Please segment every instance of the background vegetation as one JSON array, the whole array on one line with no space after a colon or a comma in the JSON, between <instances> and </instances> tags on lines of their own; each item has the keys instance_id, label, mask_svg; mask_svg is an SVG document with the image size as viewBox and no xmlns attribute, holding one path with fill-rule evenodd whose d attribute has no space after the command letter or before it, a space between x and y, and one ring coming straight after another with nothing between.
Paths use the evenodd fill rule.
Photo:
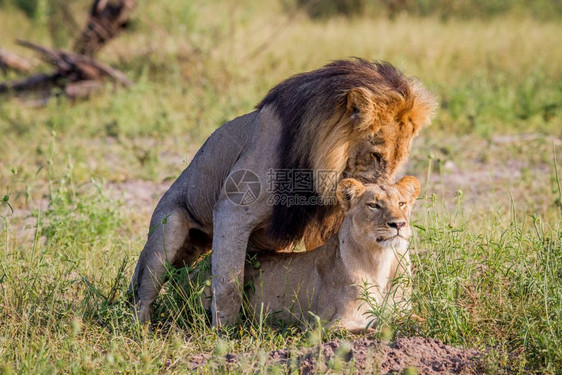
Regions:
<instances>
[{"instance_id":1,"label":"background vegetation","mask_svg":"<svg viewBox=\"0 0 562 375\"><path fill-rule=\"evenodd\" d=\"M410 75L417 76L440 97L441 108L435 122L415 141L405 173L417 175L425 186L412 218L417 230L412 246L415 269L413 307L424 322L388 321L382 331L385 337L420 335L438 338L449 344L479 348L484 354L485 371L556 373L562 366L562 196L560 184L562 123L562 27L559 1L403 1L392 11L383 2L349 1L364 7L361 15L312 18L307 4L297 1L165 1L140 3L130 29L102 51L99 58L126 72L136 83L130 90L108 90L87 101L71 102L56 96L44 107L34 107L32 101L0 98L0 297L0 371L22 373L83 372L186 372L194 355L202 353L212 359L202 371L221 371L220 355L227 351L255 353L240 371L263 370L263 351L279 348L303 348L334 337L352 339L347 333L270 326L257 321L220 334L209 329L194 303L171 283L155 309L159 330L149 331L130 326L130 313L123 295L144 240L151 212L161 194L186 165L207 136L224 121L250 111L274 84L295 73L316 68L331 60L353 56L390 61ZM26 54L13 43L18 38L66 48L84 22L90 1L80 0L67 5L77 24L54 2L39 0L0 0L0 47ZM16 73L6 73L5 79L16 78Z\"/></svg>"},{"instance_id":2,"label":"background vegetation","mask_svg":"<svg viewBox=\"0 0 562 375\"><path fill-rule=\"evenodd\" d=\"M523 0L296 0L296 4L314 18L320 18L338 15L352 16L364 14L393 17L400 13L405 13L416 16L427 16L436 15L445 20L450 18L459 19L480 18L489 19L495 16L508 13L529 16L540 19L559 19L562 9L562 2L555 0L540 0L531 2ZM286 0L286 4L291 4L290 0Z\"/></svg>"}]
</instances>

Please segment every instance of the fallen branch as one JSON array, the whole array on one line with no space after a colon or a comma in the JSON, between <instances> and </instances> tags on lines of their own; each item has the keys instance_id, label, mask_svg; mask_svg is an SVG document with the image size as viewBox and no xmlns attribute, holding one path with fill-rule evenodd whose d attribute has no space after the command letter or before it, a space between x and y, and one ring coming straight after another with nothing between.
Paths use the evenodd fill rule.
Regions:
<instances>
[{"instance_id":1,"label":"fallen branch","mask_svg":"<svg viewBox=\"0 0 562 375\"><path fill-rule=\"evenodd\" d=\"M104 87L103 83L98 81L94 81L90 80L91 81L83 81L71 83L65 86L64 92L67 97L71 99L85 98L89 97L96 92L100 91Z\"/></svg>"},{"instance_id":2,"label":"fallen branch","mask_svg":"<svg viewBox=\"0 0 562 375\"><path fill-rule=\"evenodd\" d=\"M137 0L122 0L115 2L111 2L107 0L94 0L88 19L87 24L74 46L74 51L82 55L89 56L93 56L110 40L117 36L121 31L127 27L130 15L136 5Z\"/></svg>"},{"instance_id":3,"label":"fallen branch","mask_svg":"<svg viewBox=\"0 0 562 375\"><path fill-rule=\"evenodd\" d=\"M100 90L104 86L102 81L109 79L125 87L132 85L132 82L123 73L89 57L73 53L48 48L26 41L18 40L17 43L22 46L31 49L39 54L42 60L55 67L55 72L48 74L39 74L33 75L27 78L15 81L0 83L0 93L19 93L29 91L49 91L55 87L61 88L67 97L74 99L82 97L88 97L93 93Z\"/></svg>"},{"instance_id":4,"label":"fallen branch","mask_svg":"<svg viewBox=\"0 0 562 375\"><path fill-rule=\"evenodd\" d=\"M37 74L27 78L20 80L2 83L0 83L0 93L9 93L13 92L17 93L27 91L32 91L44 89L49 89L53 86L58 86L57 82L62 78L57 72L53 74Z\"/></svg>"},{"instance_id":5,"label":"fallen branch","mask_svg":"<svg viewBox=\"0 0 562 375\"><path fill-rule=\"evenodd\" d=\"M110 78L114 81L118 82L125 87L132 85L132 81L127 78L125 74L102 63L92 58L85 56L60 50L55 50L44 47L28 41L18 40L17 43L22 46L33 50L39 53L44 61L53 64L57 69L58 73L68 78L72 81L100 80L106 77Z\"/></svg>"},{"instance_id":6,"label":"fallen branch","mask_svg":"<svg viewBox=\"0 0 562 375\"><path fill-rule=\"evenodd\" d=\"M1 48L0 49L0 68L3 70L10 69L22 72L28 72L31 68L33 64L28 60L20 56Z\"/></svg>"},{"instance_id":7,"label":"fallen branch","mask_svg":"<svg viewBox=\"0 0 562 375\"><path fill-rule=\"evenodd\" d=\"M52 94L52 88L58 88L69 98L87 97L104 87L103 81L110 80L125 87L132 85L132 81L128 79L124 73L98 61L93 57L108 41L118 35L121 30L126 27L131 13L138 0L93 0L86 27L77 40L74 47L75 52L69 52L57 49L52 49L28 41L18 40L18 44L23 47L28 48L39 54L42 60L55 68L54 72L37 74L18 80L0 83L0 93L20 93L28 91L40 91L45 98ZM13 54L0 49L0 68L8 67L22 71L29 71L31 64ZM67 7L61 5L61 10L67 18L74 20Z\"/></svg>"}]
</instances>

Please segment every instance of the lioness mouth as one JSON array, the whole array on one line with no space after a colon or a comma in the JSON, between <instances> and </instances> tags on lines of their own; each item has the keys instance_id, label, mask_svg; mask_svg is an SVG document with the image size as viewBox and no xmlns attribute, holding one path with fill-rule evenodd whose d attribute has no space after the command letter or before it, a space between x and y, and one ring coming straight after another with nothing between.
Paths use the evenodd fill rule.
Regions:
<instances>
[{"instance_id":1,"label":"lioness mouth","mask_svg":"<svg viewBox=\"0 0 562 375\"><path fill-rule=\"evenodd\" d=\"M376 238L376 242L381 242L393 240L393 239L398 238L407 239L402 236L398 234L391 237L386 238L384 237L378 237Z\"/></svg>"}]
</instances>

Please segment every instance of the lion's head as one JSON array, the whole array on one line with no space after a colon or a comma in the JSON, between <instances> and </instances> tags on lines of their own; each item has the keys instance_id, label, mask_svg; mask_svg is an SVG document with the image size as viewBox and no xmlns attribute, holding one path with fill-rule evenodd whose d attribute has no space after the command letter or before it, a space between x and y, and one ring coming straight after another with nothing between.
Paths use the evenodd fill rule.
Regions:
<instances>
[{"instance_id":1,"label":"lion's head","mask_svg":"<svg viewBox=\"0 0 562 375\"><path fill-rule=\"evenodd\" d=\"M421 128L429 124L437 105L436 98L412 78L407 78L389 63L373 63L360 59L335 61L317 70L297 75L275 86L257 107L272 106L282 122L283 127L278 156L280 168L288 170L332 171L338 178L353 177L363 182L384 183L391 181L401 165L406 161L411 142ZM274 238L286 243L302 238L309 224L314 224L323 237L335 230L338 220L325 221L337 210L337 205L324 204L315 206L301 205L275 205L269 229ZM296 191L292 195L304 196L303 202L313 194L326 197L335 195L335 184L316 179L314 183L315 191L302 192Z\"/></svg>"},{"instance_id":2,"label":"lion's head","mask_svg":"<svg viewBox=\"0 0 562 375\"><path fill-rule=\"evenodd\" d=\"M403 178L394 185L382 185L372 184L364 185L357 180L350 178L342 180L338 185L337 192L338 199L345 212L345 219L350 221L349 229L351 238L360 239L362 245L368 247L369 243L385 248L391 246L398 248L407 248L407 241L411 234L409 219L412 207L420 191L419 181L414 177L408 176Z\"/></svg>"}]
</instances>

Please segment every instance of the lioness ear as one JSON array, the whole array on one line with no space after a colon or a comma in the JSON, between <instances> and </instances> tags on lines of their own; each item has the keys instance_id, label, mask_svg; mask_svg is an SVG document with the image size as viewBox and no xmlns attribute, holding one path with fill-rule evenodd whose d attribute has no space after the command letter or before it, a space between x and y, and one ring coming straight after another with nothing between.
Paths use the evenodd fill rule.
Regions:
<instances>
[{"instance_id":1,"label":"lioness ear","mask_svg":"<svg viewBox=\"0 0 562 375\"><path fill-rule=\"evenodd\" d=\"M348 210L350 208L352 200L360 196L365 190L365 188L363 184L357 180L352 178L342 179L338 185L336 194L338 199L344 210Z\"/></svg>"},{"instance_id":2,"label":"lioness ear","mask_svg":"<svg viewBox=\"0 0 562 375\"><path fill-rule=\"evenodd\" d=\"M412 205L418 196L420 192L421 188L420 184L417 178L412 176L406 176L399 180L396 184L397 188L406 199L408 199L408 205Z\"/></svg>"},{"instance_id":3,"label":"lioness ear","mask_svg":"<svg viewBox=\"0 0 562 375\"><path fill-rule=\"evenodd\" d=\"M367 119L372 116L373 108L371 97L372 95L370 91L364 88L357 87L350 90L347 95L346 113L352 119L361 123Z\"/></svg>"}]
</instances>

